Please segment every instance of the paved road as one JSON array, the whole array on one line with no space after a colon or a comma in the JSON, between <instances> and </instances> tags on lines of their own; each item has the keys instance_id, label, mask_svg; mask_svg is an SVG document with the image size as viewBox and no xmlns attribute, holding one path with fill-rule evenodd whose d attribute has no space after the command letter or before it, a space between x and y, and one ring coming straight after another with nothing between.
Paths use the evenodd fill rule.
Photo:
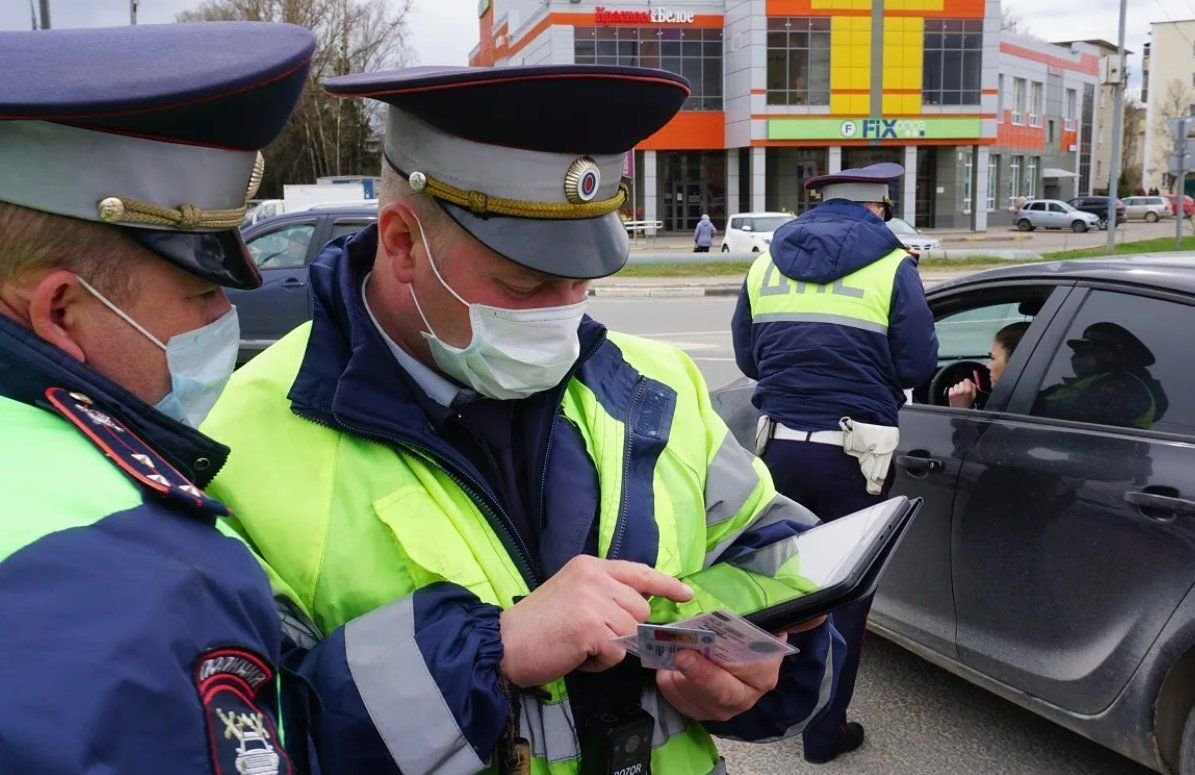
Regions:
<instances>
[{"instance_id":1,"label":"paved road","mask_svg":"<svg viewBox=\"0 0 1195 775\"><path fill-rule=\"evenodd\" d=\"M868 775L1121 775L1146 775L1149 771L1120 756L975 687L881 639L872 636L866 648L852 715L866 725L869 739L862 750L824 767L804 764L798 739L757 746L722 741L721 746L735 775L798 775L809 773ZM733 298L637 299L597 299L591 302L591 314L614 328L674 343L690 353L714 388L738 377L727 327L736 302Z\"/></svg>"},{"instance_id":2,"label":"paved road","mask_svg":"<svg viewBox=\"0 0 1195 775\"><path fill-rule=\"evenodd\" d=\"M927 229L925 233L939 237L945 248L986 249L1025 249L1039 253L1080 248L1088 248L1106 245L1107 233L1099 230L1078 234L1065 230L1037 230L1033 232L1020 232L1010 226L992 227L983 234L956 231L942 232ZM1172 218L1153 224L1135 221L1120 225L1114 235L1117 242L1127 242L1175 236L1175 225ZM691 236L669 234L658 238L654 241L641 239L633 244L632 250L646 252L675 251L679 253L692 252ZM1184 225L1185 233L1189 237L1192 233L1189 225Z\"/></svg>"}]
</instances>

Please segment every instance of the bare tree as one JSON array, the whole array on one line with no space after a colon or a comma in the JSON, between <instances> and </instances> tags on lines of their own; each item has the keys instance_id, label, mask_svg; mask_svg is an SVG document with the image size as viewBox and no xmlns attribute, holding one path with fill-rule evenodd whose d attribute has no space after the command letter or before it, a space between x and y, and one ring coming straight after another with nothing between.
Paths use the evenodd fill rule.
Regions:
<instances>
[{"instance_id":1,"label":"bare tree","mask_svg":"<svg viewBox=\"0 0 1195 775\"><path fill-rule=\"evenodd\" d=\"M1141 188L1143 182L1141 154L1146 123L1146 107L1131 98L1126 97L1124 105L1121 179L1131 192Z\"/></svg>"},{"instance_id":2,"label":"bare tree","mask_svg":"<svg viewBox=\"0 0 1195 775\"><path fill-rule=\"evenodd\" d=\"M1160 165L1163 170L1167 169L1170 155L1176 150L1176 141L1167 123L1169 119L1184 117L1192 114L1195 103L1195 92L1179 79L1171 79L1167 84L1165 95L1157 106L1157 113L1153 127L1154 146L1152 162ZM1172 178L1168 173L1164 177L1167 186L1171 186Z\"/></svg>"},{"instance_id":3,"label":"bare tree","mask_svg":"<svg viewBox=\"0 0 1195 775\"><path fill-rule=\"evenodd\" d=\"M1022 16L1010 7L1006 5L1002 7L1001 26L1001 30L1013 33L1029 34Z\"/></svg>"},{"instance_id":4,"label":"bare tree","mask_svg":"<svg viewBox=\"0 0 1195 775\"><path fill-rule=\"evenodd\" d=\"M341 99L327 95L319 85L329 77L354 72L368 72L403 66L410 58L405 38L412 0L207 0L195 10L178 14L178 21L244 20L294 23L312 30L317 42L308 81L294 115L281 136L265 151L266 167L261 196L280 196L283 182L312 182L319 176L349 174L377 175L381 106L373 100Z\"/></svg>"}]
</instances>

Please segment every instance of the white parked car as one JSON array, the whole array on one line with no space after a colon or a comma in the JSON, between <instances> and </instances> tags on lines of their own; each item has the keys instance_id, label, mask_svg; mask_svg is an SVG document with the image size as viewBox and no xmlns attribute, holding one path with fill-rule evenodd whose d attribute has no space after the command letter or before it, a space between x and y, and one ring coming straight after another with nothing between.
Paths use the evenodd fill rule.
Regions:
<instances>
[{"instance_id":1,"label":"white parked car","mask_svg":"<svg viewBox=\"0 0 1195 775\"><path fill-rule=\"evenodd\" d=\"M791 214L773 212L738 213L729 218L724 232L721 248L722 252L751 252L756 253L768 250L775 230L796 217Z\"/></svg>"},{"instance_id":2,"label":"white parked car","mask_svg":"<svg viewBox=\"0 0 1195 775\"><path fill-rule=\"evenodd\" d=\"M906 248L921 255L933 250L941 249L940 241L932 237L922 234L913 226L906 221L900 218L893 217L887 224L892 231Z\"/></svg>"}]
</instances>

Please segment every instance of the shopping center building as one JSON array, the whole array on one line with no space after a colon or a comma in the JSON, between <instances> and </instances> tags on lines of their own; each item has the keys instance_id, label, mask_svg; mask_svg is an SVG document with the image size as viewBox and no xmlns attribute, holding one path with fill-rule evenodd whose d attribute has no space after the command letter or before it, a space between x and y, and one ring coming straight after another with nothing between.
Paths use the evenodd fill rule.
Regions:
<instances>
[{"instance_id":1,"label":"shopping center building","mask_svg":"<svg viewBox=\"0 0 1195 775\"><path fill-rule=\"evenodd\" d=\"M1087 83L1094 84L1099 57L1081 42L1065 48L1032 40L1000 37L1000 0L676 0L661 4L644 0L480 0L480 42L470 56L475 66L579 63L658 67L684 75L693 87L684 109L669 125L639 146L632 160L636 220L662 221L666 230L689 230L705 212L720 225L731 212L772 210L803 212L813 204L801 184L810 177L882 161L900 162L910 172L892 191L897 213L921 226L985 229L988 223L1011 223L1010 204L1022 195L1070 197L1091 187L1080 175L1080 121ZM553 106L519 106L533 122L536 110L553 110Z\"/></svg>"}]
</instances>

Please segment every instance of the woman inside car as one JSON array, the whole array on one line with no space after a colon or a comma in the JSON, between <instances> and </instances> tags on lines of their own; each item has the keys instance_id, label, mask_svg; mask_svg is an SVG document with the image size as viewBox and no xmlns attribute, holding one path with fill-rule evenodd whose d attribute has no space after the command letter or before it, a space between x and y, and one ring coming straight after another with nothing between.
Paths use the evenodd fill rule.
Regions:
<instances>
[{"instance_id":1,"label":"woman inside car","mask_svg":"<svg viewBox=\"0 0 1195 775\"><path fill-rule=\"evenodd\" d=\"M1030 325L1029 322L1017 322L1005 326L996 333L989 355L988 367L992 390L996 386L1013 352ZM949 388L948 401L950 406L956 408L974 408L980 393L980 387L971 379L966 379Z\"/></svg>"}]
</instances>

